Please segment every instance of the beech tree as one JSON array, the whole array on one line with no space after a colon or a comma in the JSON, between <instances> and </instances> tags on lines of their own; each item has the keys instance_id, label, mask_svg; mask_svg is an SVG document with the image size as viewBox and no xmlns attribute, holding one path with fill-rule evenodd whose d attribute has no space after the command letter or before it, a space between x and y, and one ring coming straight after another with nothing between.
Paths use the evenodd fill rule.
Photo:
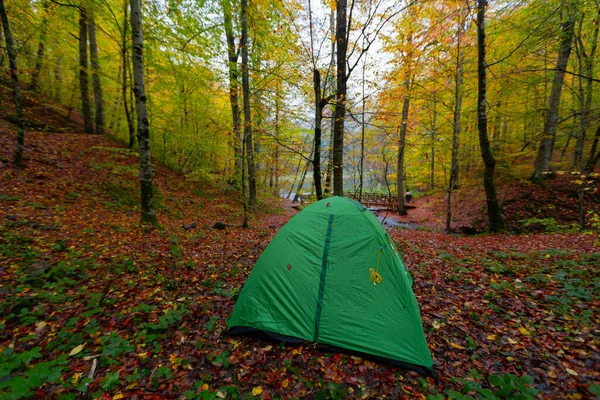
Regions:
<instances>
[{"instance_id":1,"label":"beech tree","mask_svg":"<svg viewBox=\"0 0 600 400\"><path fill-rule=\"evenodd\" d=\"M487 0L478 0L477 5L477 41L478 59L477 63L478 77L478 88L477 117L480 148L485 167L483 183L486 196L487 211L489 222L489 228L491 232L501 232L504 228L504 221L501 213L501 209L497 197L494 177L496 161L490 147L487 129L487 116L486 103L487 99L486 60L486 54L485 13L487 5Z\"/></svg>"},{"instance_id":2,"label":"beech tree","mask_svg":"<svg viewBox=\"0 0 600 400\"><path fill-rule=\"evenodd\" d=\"M87 45L88 19L86 10L82 5L79 8L79 81L82 113L84 121L84 129L85 133L94 134L89 95L88 68Z\"/></svg>"},{"instance_id":3,"label":"beech tree","mask_svg":"<svg viewBox=\"0 0 600 400\"><path fill-rule=\"evenodd\" d=\"M254 211L257 203L256 192L256 182L254 156L252 126L250 98L250 88L248 58L248 0L241 0L241 40L242 66L242 85L243 97L244 117L243 146L245 149L246 160L248 171L248 207L250 211ZM242 185L246 184L242 180Z\"/></svg>"},{"instance_id":4,"label":"beech tree","mask_svg":"<svg viewBox=\"0 0 600 400\"><path fill-rule=\"evenodd\" d=\"M88 20L89 37L90 57L92 72L92 78L94 95L95 111L96 133L99 134L104 134L104 112L102 90L100 78L100 70L98 58L98 49L96 37L96 27L93 15L90 14Z\"/></svg>"},{"instance_id":5,"label":"beech tree","mask_svg":"<svg viewBox=\"0 0 600 400\"><path fill-rule=\"evenodd\" d=\"M541 182L550 169L555 137L558 121L559 106L565 74L569 58L571 52L575 26L575 16L573 10L567 10L566 18L562 25L560 44L550 95L548 99L548 104L545 116L543 130L534 164L534 171L531 179L535 182Z\"/></svg>"},{"instance_id":6,"label":"beech tree","mask_svg":"<svg viewBox=\"0 0 600 400\"><path fill-rule=\"evenodd\" d=\"M23 167L24 139L24 119L22 103L17 70L17 61L13 38L8 19L4 3L4 0L0 0L0 18L2 22L3 29L7 52L9 57L9 61L11 81L17 116L17 145L15 155L15 164L19 167Z\"/></svg>"},{"instance_id":7,"label":"beech tree","mask_svg":"<svg viewBox=\"0 0 600 400\"><path fill-rule=\"evenodd\" d=\"M146 102L146 95L144 77L144 65L141 0L131 0L132 53L132 57L134 74L134 92L136 100L136 106L138 125L138 131L137 135L139 146L140 170L141 204L141 221L151 223L153 226L158 224L155 211L153 192L151 160L149 123Z\"/></svg>"}]
</instances>

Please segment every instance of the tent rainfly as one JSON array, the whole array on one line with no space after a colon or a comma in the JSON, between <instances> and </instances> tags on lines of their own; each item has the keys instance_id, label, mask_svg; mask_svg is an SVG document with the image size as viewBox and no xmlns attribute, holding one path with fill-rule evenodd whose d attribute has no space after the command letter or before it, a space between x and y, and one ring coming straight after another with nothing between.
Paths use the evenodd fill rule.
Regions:
<instances>
[{"instance_id":1,"label":"tent rainfly","mask_svg":"<svg viewBox=\"0 0 600 400\"><path fill-rule=\"evenodd\" d=\"M429 375L433 374L432 359L423 331L419 307L412 290L412 279L390 237L375 216L361 204L350 199L341 197L330 197L314 203L296 215L279 231L257 261L240 294L228 323L228 335L260 335L292 344L312 341L325 350L357 353L363 357L393 364Z\"/></svg>"}]
</instances>

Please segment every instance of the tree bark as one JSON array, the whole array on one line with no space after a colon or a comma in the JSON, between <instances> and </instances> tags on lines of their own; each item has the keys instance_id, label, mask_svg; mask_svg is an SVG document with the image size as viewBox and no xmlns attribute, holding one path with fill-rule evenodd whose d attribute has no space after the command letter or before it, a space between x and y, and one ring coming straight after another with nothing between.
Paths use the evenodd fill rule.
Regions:
<instances>
[{"instance_id":1,"label":"tree bark","mask_svg":"<svg viewBox=\"0 0 600 400\"><path fill-rule=\"evenodd\" d=\"M85 8L80 7L79 30L79 77L82 113L84 121L84 130L86 134L94 134L90 105L89 93L88 72L87 43L87 33L88 29L87 22L87 16Z\"/></svg>"},{"instance_id":2,"label":"tree bark","mask_svg":"<svg viewBox=\"0 0 600 400\"><path fill-rule=\"evenodd\" d=\"M565 73L572 47L572 42L574 35L575 20L574 13L569 10L567 18L562 27L562 34L557 62L548 103L541 140L538 149L534 164L534 172L531 179L534 182L538 182L543 181L548 170L550 170L552 158L553 144L558 122L558 114L561 94L564 81Z\"/></svg>"},{"instance_id":3,"label":"tree bark","mask_svg":"<svg viewBox=\"0 0 600 400\"><path fill-rule=\"evenodd\" d=\"M431 149L430 172L430 189L433 190L435 189L435 144L436 140L437 120L437 94L435 91L433 94L433 114L432 119L431 142Z\"/></svg>"},{"instance_id":4,"label":"tree bark","mask_svg":"<svg viewBox=\"0 0 600 400\"><path fill-rule=\"evenodd\" d=\"M317 200L323 199L321 173L321 154L322 132L322 116L323 108L321 96L321 78L319 69L314 67L313 74L313 88L315 96L315 118L314 141L313 176Z\"/></svg>"},{"instance_id":5,"label":"tree bark","mask_svg":"<svg viewBox=\"0 0 600 400\"><path fill-rule=\"evenodd\" d=\"M459 148L460 122L462 107L462 99L463 69L464 58L463 51L461 47L462 33L464 28L462 22L459 26L457 34L456 65L454 95L453 126L452 144L451 153L451 162L448 186L447 195L446 231L448 233L452 232L452 195L457 185L458 179L458 156Z\"/></svg>"},{"instance_id":6,"label":"tree bark","mask_svg":"<svg viewBox=\"0 0 600 400\"><path fill-rule=\"evenodd\" d=\"M227 43L229 84L229 90L230 102L232 113L232 139L234 155L234 180L238 181L241 172L242 152L242 148L241 118L239 106L239 86L238 53L235 47L235 38L233 29L231 5L230 0L223 0L224 24Z\"/></svg>"},{"instance_id":7,"label":"tree bark","mask_svg":"<svg viewBox=\"0 0 600 400\"><path fill-rule=\"evenodd\" d=\"M124 20L123 21L123 30L121 40L121 58L123 75L121 89L122 101L127 122L129 142L128 143L128 148L133 148L135 144L135 127L132 119L130 107L128 103L128 76L129 72L127 35L128 27L128 0L124 0L123 9Z\"/></svg>"},{"instance_id":8,"label":"tree bark","mask_svg":"<svg viewBox=\"0 0 600 400\"><path fill-rule=\"evenodd\" d=\"M478 0L477 5L477 38L478 60L478 101L477 106L479 139L481 152L485 167L483 183L486 195L487 210L489 222L489 228L491 232L501 232L504 228L504 221L501 212L500 205L497 198L494 180L495 163L495 159L491 151L487 131L486 93L487 89L486 74L486 67L485 20L485 9L487 5L487 0Z\"/></svg>"},{"instance_id":9,"label":"tree bark","mask_svg":"<svg viewBox=\"0 0 600 400\"><path fill-rule=\"evenodd\" d=\"M256 191L256 183L254 159L252 125L250 105L250 85L249 80L248 57L248 0L241 0L241 18L242 30L241 41L242 63L242 83L244 115L244 145L246 152L246 160L248 171L248 204L250 211L255 211L257 202Z\"/></svg>"},{"instance_id":10,"label":"tree bark","mask_svg":"<svg viewBox=\"0 0 600 400\"><path fill-rule=\"evenodd\" d=\"M399 142L397 162L397 175L396 180L397 186L398 210L398 214L402 216L407 215L404 193L404 157L406 144L407 128L409 111L410 101L410 78L407 78L405 82L405 88L406 92L404 97L401 118L401 122L399 132Z\"/></svg>"},{"instance_id":11,"label":"tree bark","mask_svg":"<svg viewBox=\"0 0 600 400\"><path fill-rule=\"evenodd\" d=\"M579 160L580 170L589 173L593 171L594 167L588 168L588 163L592 162L594 158L598 140L598 136L596 136L593 145L593 152L591 152L587 162L584 163L583 156L584 143L587 129L589 126L591 118L590 113L593 94L593 83L592 79L588 79L586 83L586 96L582 111L580 133L577 138L576 151L577 154L574 154L574 164L576 164ZM594 22L595 27L592 39L592 46L590 52L590 54L585 57L586 63L585 74L591 78L594 72L594 62L597 49L598 39L600 28L600 7L598 10L598 14ZM584 47L582 43L582 54L584 51Z\"/></svg>"},{"instance_id":12,"label":"tree bark","mask_svg":"<svg viewBox=\"0 0 600 400\"><path fill-rule=\"evenodd\" d=\"M2 22L7 53L8 53L10 70L11 81L17 116L17 144L14 162L17 167L22 168L23 164L24 146L24 116L21 98L21 94L18 79L16 54L12 35L4 3L4 0L0 0L0 18Z\"/></svg>"},{"instance_id":13,"label":"tree bark","mask_svg":"<svg viewBox=\"0 0 600 400\"><path fill-rule=\"evenodd\" d=\"M337 196L343 196L343 159L344 137L345 113L345 108L347 89L347 70L346 66L347 46L347 0L336 0L336 32L335 39L337 47L337 71L336 78L337 82L336 100L334 118L333 151L333 194Z\"/></svg>"},{"instance_id":14,"label":"tree bark","mask_svg":"<svg viewBox=\"0 0 600 400\"><path fill-rule=\"evenodd\" d=\"M327 160L328 160L325 179L324 193L329 194L332 190L333 162L333 142L335 126L335 118L331 118L330 123L329 136L328 155ZM332 7L329 14L330 32L330 36L335 38L335 11ZM331 40L331 50L330 67L333 67L335 62L336 48L335 40ZM333 88L333 81L335 74L329 74L330 83L330 87Z\"/></svg>"},{"instance_id":15,"label":"tree bark","mask_svg":"<svg viewBox=\"0 0 600 400\"><path fill-rule=\"evenodd\" d=\"M38 91L38 83L39 77L41 70L45 49L45 44L47 33L48 16L48 12L49 6L48 1L44 0L42 2L42 20L40 26L40 39L38 44L38 48L36 58L36 63L34 69L32 73L31 81L29 86L29 90Z\"/></svg>"},{"instance_id":16,"label":"tree bark","mask_svg":"<svg viewBox=\"0 0 600 400\"><path fill-rule=\"evenodd\" d=\"M147 222L156 225L158 224L154 207L153 190L151 163L150 138L149 125L146 103L146 98L144 78L143 45L141 0L131 0L132 54L132 58L134 73L134 92L136 100L136 107L138 123L138 132L137 136L139 145L141 200L141 223Z\"/></svg>"},{"instance_id":17,"label":"tree bark","mask_svg":"<svg viewBox=\"0 0 600 400\"><path fill-rule=\"evenodd\" d=\"M100 68L98 58L98 50L96 36L96 30L94 18L90 14L88 21L90 56L92 71L92 78L94 95L95 109L96 134L104 134L104 111L102 90L100 78Z\"/></svg>"}]
</instances>

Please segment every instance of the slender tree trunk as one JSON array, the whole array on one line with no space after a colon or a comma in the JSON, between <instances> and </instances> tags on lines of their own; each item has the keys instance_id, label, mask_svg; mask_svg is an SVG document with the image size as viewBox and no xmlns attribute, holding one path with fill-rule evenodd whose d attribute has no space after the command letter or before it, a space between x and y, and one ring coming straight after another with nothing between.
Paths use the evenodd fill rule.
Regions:
<instances>
[{"instance_id":1,"label":"slender tree trunk","mask_svg":"<svg viewBox=\"0 0 600 400\"><path fill-rule=\"evenodd\" d=\"M569 10L567 18L562 27L562 35L557 62L548 103L541 140L538 149L534 164L534 171L531 180L535 182L539 182L543 180L551 165L553 145L553 141L558 123L558 116L560 100L564 79L565 73L572 47L572 42L574 35L575 20L573 11Z\"/></svg>"},{"instance_id":2,"label":"slender tree trunk","mask_svg":"<svg viewBox=\"0 0 600 400\"><path fill-rule=\"evenodd\" d=\"M589 126L591 118L590 113L593 94L593 83L592 79L588 79L586 83L586 97L584 107L581 118L581 130L580 137L578 137L577 149L580 154L578 156L580 160L580 170L589 173L593 171L595 165L588 168L587 164L592 162L595 155L594 155L598 140L598 136L595 137L593 144L593 152L591 152L587 162L584 163L583 158L583 151L585 138L587 129ZM590 53L586 58L586 75L591 78L593 77L595 56L597 49L598 39L600 28L600 7L598 10L598 14L594 22L595 26ZM584 51L584 47L582 43L582 54ZM582 143L578 143L580 139Z\"/></svg>"},{"instance_id":3,"label":"slender tree trunk","mask_svg":"<svg viewBox=\"0 0 600 400\"><path fill-rule=\"evenodd\" d=\"M590 152L590 156L586 163L585 170L584 168L584 173L588 174L594 171L597 164L600 159L600 151L596 152L598 143L600 139L600 124L596 130L595 135Z\"/></svg>"},{"instance_id":4,"label":"slender tree trunk","mask_svg":"<svg viewBox=\"0 0 600 400\"><path fill-rule=\"evenodd\" d=\"M343 157L344 139L345 109L347 89L347 70L346 66L347 50L347 0L336 0L336 33L335 37L337 46L337 85L335 111L334 115L333 162L333 193L337 196L343 196Z\"/></svg>"},{"instance_id":5,"label":"slender tree trunk","mask_svg":"<svg viewBox=\"0 0 600 400\"><path fill-rule=\"evenodd\" d=\"M248 171L248 203L250 211L255 211L257 202L256 191L256 183L254 157L252 127L250 104L250 89L248 63L248 0L241 0L241 16L242 30L241 41L242 63L242 85L244 109L244 146L246 149L246 160Z\"/></svg>"},{"instance_id":6,"label":"slender tree trunk","mask_svg":"<svg viewBox=\"0 0 600 400\"><path fill-rule=\"evenodd\" d=\"M306 165L305 166L299 183L296 189L296 192L294 197L293 202L297 202L299 199L301 194L300 191L301 191L304 184L305 180L311 161L307 161ZM309 158L309 159L313 159L313 154L311 150L311 154ZM313 143L313 147L314 149L314 145Z\"/></svg>"},{"instance_id":7,"label":"slender tree trunk","mask_svg":"<svg viewBox=\"0 0 600 400\"><path fill-rule=\"evenodd\" d=\"M81 99L82 111L84 122L84 130L86 134L94 134L90 105L89 93L88 72L87 43L87 33L88 29L87 22L87 16L85 8L80 7L79 30L79 62L80 66L79 71L79 78Z\"/></svg>"},{"instance_id":8,"label":"slender tree trunk","mask_svg":"<svg viewBox=\"0 0 600 400\"><path fill-rule=\"evenodd\" d=\"M431 143L431 149L430 172L430 186L431 190L435 190L435 147L437 124L437 99L436 92L434 92L433 103L433 116L432 120Z\"/></svg>"},{"instance_id":9,"label":"slender tree trunk","mask_svg":"<svg viewBox=\"0 0 600 400\"><path fill-rule=\"evenodd\" d=\"M397 176L396 181L397 185L398 209L398 214L402 216L407 214L405 203L404 190L404 158L406 143L407 129L409 112L410 102L410 78L407 78L405 82L405 88L406 92L404 97L401 118L401 122L399 132L399 142L397 164Z\"/></svg>"},{"instance_id":10,"label":"slender tree trunk","mask_svg":"<svg viewBox=\"0 0 600 400\"><path fill-rule=\"evenodd\" d=\"M275 109L275 121L274 132L276 141L280 140L279 139L280 133L280 94L281 89L279 81L276 86ZM274 150L273 166L274 184L274 192L280 197L279 188L279 146L276 142Z\"/></svg>"},{"instance_id":11,"label":"slender tree trunk","mask_svg":"<svg viewBox=\"0 0 600 400\"><path fill-rule=\"evenodd\" d=\"M54 71L54 77L56 88L55 86L55 91L53 97L55 101L60 102L61 97L60 94L62 83L62 75L61 70L62 60L62 56L58 56L56 65Z\"/></svg>"},{"instance_id":12,"label":"slender tree trunk","mask_svg":"<svg viewBox=\"0 0 600 400\"><path fill-rule=\"evenodd\" d=\"M448 186L447 195L446 231L447 233L452 232L452 197L453 193L456 188L458 180L458 158L459 148L460 122L462 107L462 100L463 66L464 60L463 51L461 46L462 40L463 25L461 24L458 29L457 36L456 63L454 97L453 124L452 146L451 155L451 162Z\"/></svg>"},{"instance_id":13,"label":"slender tree trunk","mask_svg":"<svg viewBox=\"0 0 600 400\"><path fill-rule=\"evenodd\" d=\"M238 181L241 172L242 152L241 144L242 140L241 123L241 118L239 106L239 81L238 58L238 53L235 47L235 38L233 30L231 5L230 0L223 0L224 24L227 43L229 83L229 90L230 102L232 113L232 140L234 155L234 180Z\"/></svg>"},{"instance_id":14,"label":"slender tree trunk","mask_svg":"<svg viewBox=\"0 0 600 400\"><path fill-rule=\"evenodd\" d=\"M314 141L313 176L317 200L321 200L323 198L321 177L321 160L322 124L322 116L323 106L321 103L321 78L319 69L314 67L313 74L313 86L315 97L315 118Z\"/></svg>"},{"instance_id":15,"label":"slender tree trunk","mask_svg":"<svg viewBox=\"0 0 600 400\"><path fill-rule=\"evenodd\" d=\"M94 18L90 14L88 21L90 56L92 71L92 78L94 95L95 109L96 134L104 134L104 111L102 91L100 76L100 68L98 58L98 50L96 36L96 30Z\"/></svg>"},{"instance_id":16,"label":"slender tree trunk","mask_svg":"<svg viewBox=\"0 0 600 400\"><path fill-rule=\"evenodd\" d=\"M359 177L359 192L358 201L362 203L362 198L364 182L364 169L365 147L365 131L366 127L365 120L366 103L365 92L365 73L367 57L366 55L363 63L362 74L362 106L361 129L361 137L360 154ZM364 36L363 38L363 48L364 46Z\"/></svg>"},{"instance_id":17,"label":"slender tree trunk","mask_svg":"<svg viewBox=\"0 0 600 400\"><path fill-rule=\"evenodd\" d=\"M128 76L129 72L128 53L128 46L127 42L128 36L128 0L124 0L123 7L123 13L124 17L123 24L123 30L121 40L121 59L123 75L121 90L122 99L128 130L128 135L129 139L128 146L130 149L134 147L135 143L135 128L130 109L130 105L128 103Z\"/></svg>"},{"instance_id":18,"label":"slender tree trunk","mask_svg":"<svg viewBox=\"0 0 600 400\"><path fill-rule=\"evenodd\" d=\"M38 48L36 58L36 63L34 69L32 73L31 81L29 86L29 90L38 91L38 82L43 60L45 48L45 44L47 33L48 16L48 12L49 6L48 1L44 0L42 2L42 20L40 26L40 39L38 44Z\"/></svg>"},{"instance_id":19,"label":"slender tree trunk","mask_svg":"<svg viewBox=\"0 0 600 400\"><path fill-rule=\"evenodd\" d=\"M481 152L485 167L484 174L484 184L489 222L489 228L491 232L501 232L504 228L504 221L501 212L500 205L497 198L494 180L495 159L491 151L487 131L486 90L487 92L486 69L485 18L485 9L487 5L487 0L478 0L477 7L477 38L478 60L478 101L477 106L479 139Z\"/></svg>"},{"instance_id":20,"label":"slender tree trunk","mask_svg":"<svg viewBox=\"0 0 600 400\"><path fill-rule=\"evenodd\" d=\"M149 125L146 103L146 97L144 77L143 46L141 0L131 0L132 54L132 58L134 73L134 92L136 100L136 105L138 124L138 135L140 166L141 200L141 223L148 222L154 225L158 224L155 211L153 195L153 189L151 163L150 138Z\"/></svg>"},{"instance_id":21,"label":"slender tree trunk","mask_svg":"<svg viewBox=\"0 0 600 400\"><path fill-rule=\"evenodd\" d=\"M0 0L0 18L2 22L7 53L8 53L10 70L11 81L16 109L17 117L17 144L14 162L17 167L22 168L23 166L24 140L24 116L21 98L21 94L18 79L16 54L12 35L4 4L4 0Z\"/></svg>"},{"instance_id":22,"label":"slender tree trunk","mask_svg":"<svg viewBox=\"0 0 600 400\"><path fill-rule=\"evenodd\" d=\"M3 67L4 65L4 57L5 59L4 51L0 56L0 67ZM0 42L5 42L4 38L3 31L4 30L0 29Z\"/></svg>"},{"instance_id":23,"label":"slender tree trunk","mask_svg":"<svg viewBox=\"0 0 600 400\"><path fill-rule=\"evenodd\" d=\"M332 190L333 162L333 147L335 124L335 118L331 118L330 123L328 153L328 160L326 172L324 193L330 194ZM335 10L331 8L329 16L330 28L330 35L333 39L336 33L335 26ZM336 46L336 41L331 39L331 49L330 68L335 64ZM333 90L334 83L333 85L334 74L330 74L331 90Z\"/></svg>"}]
</instances>

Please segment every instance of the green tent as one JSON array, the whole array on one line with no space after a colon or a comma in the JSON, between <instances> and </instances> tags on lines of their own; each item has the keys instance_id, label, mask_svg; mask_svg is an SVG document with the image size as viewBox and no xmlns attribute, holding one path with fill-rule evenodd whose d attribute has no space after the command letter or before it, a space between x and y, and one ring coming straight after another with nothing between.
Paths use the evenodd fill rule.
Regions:
<instances>
[{"instance_id":1,"label":"green tent","mask_svg":"<svg viewBox=\"0 0 600 400\"><path fill-rule=\"evenodd\" d=\"M306 340L314 342L326 349L359 353L366 357L388 362L428 374L432 373L432 359L423 331L419 308L412 289L412 279L390 237L375 216L360 203L341 197L331 197L312 204L292 218L276 235L260 257L245 284L228 322L229 335L258 334L291 343L300 343Z\"/></svg>"}]
</instances>

